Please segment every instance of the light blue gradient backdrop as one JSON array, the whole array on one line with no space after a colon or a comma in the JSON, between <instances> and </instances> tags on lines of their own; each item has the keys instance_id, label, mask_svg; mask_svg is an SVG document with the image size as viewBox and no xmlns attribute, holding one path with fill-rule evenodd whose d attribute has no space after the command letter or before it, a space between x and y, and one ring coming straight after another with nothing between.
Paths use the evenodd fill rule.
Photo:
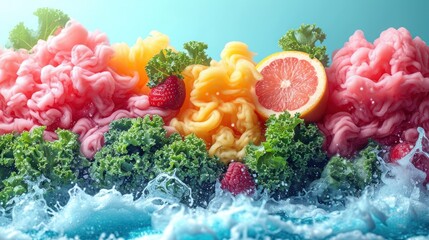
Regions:
<instances>
[{"instance_id":1,"label":"light blue gradient backdrop","mask_svg":"<svg viewBox=\"0 0 429 240\"><path fill-rule=\"evenodd\" d=\"M180 49L183 43L190 40L205 41L209 46L209 55L218 60L220 52L225 44L230 41L242 41L249 45L250 49L257 54L254 59L258 61L269 54L280 50L277 44L278 39L289 29L298 27L303 23L315 23L326 32L327 38L325 42L330 55L336 49L340 48L353 32L358 29L363 30L368 39L373 40L379 36L380 32L390 27L406 27L415 36L419 36L429 44L429 0L362 0L358 1L336 0L325 1L317 0L300 1L296 0L261 0L257 1L249 0L219 0L215 1L193 0L174 1L162 0L124 0L120 1L84 0L0 0L0 46L4 46L7 42L9 30L21 20L35 28L37 24L37 18L31 14L39 7L48 7L59 8L80 22L90 30L99 30L107 33L111 42L125 42L132 45L138 37L146 37L151 30L158 30L168 35L173 46Z\"/></svg>"}]
</instances>

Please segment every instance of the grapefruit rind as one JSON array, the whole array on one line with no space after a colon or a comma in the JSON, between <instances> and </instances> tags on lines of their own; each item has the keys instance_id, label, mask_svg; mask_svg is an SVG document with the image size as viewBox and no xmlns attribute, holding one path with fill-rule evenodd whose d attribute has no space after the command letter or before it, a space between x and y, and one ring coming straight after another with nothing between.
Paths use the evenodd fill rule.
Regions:
<instances>
[{"instance_id":1,"label":"grapefruit rind","mask_svg":"<svg viewBox=\"0 0 429 240\"><path fill-rule=\"evenodd\" d=\"M325 111L328 98L327 83L327 79L325 69L323 65L319 60L310 57L308 53L297 51L285 51L281 52L275 53L264 58L261 62L257 64L256 68L260 72L272 62L279 59L290 58L296 58L299 60L303 60L307 61L315 68L316 74L318 80L318 84L314 94L310 96L306 104L297 109L288 111L291 115L295 115L296 113L300 113L300 117L309 122L314 122L319 120L323 115ZM254 100L255 106L257 111L262 117L266 119L272 115L278 115L282 113L265 107L260 104L255 88L256 85L251 89Z\"/></svg>"}]
</instances>

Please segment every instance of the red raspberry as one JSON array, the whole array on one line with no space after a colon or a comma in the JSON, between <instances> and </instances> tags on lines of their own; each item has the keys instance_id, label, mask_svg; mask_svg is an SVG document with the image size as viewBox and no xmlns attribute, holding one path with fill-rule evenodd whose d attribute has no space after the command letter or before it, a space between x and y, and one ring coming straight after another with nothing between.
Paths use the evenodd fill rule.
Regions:
<instances>
[{"instance_id":1,"label":"red raspberry","mask_svg":"<svg viewBox=\"0 0 429 240\"><path fill-rule=\"evenodd\" d=\"M229 165L226 173L224 177L221 182L221 188L230 192L234 195L242 194L249 195L253 194L255 190L255 184L252 177L249 172L247 166L240 162L233 162L229 164Z\"/></svg>"}]
</instances>

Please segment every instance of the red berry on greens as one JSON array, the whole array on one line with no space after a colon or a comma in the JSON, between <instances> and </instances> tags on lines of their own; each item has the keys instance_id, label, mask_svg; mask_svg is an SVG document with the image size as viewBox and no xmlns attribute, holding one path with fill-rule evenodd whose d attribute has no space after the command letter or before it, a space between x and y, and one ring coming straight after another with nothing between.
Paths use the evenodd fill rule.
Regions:
<instances>
[{"instance_id":1,"label":"red berry on greens","mask_svg":"<svg viewBox=\"0 0 429 240\"><path fill-rule=\"evenodd\" d=\"M221 182L221 188L230 192L234 195L243 194L249 195L253 194L255 188L255 184L252 177L249 172L247 166L240 162L233 162L229 164L229 165L226 173L224 177Z\"/></svg>"},{"instance_id":2,"label":"red berry on greens","mask_svg":"<svg viewBox=\"0 0 429 240\"><path fill-rule=\"evenodd\" d=\"M186 95L184 82L179 77L175 76L169 76L163 82L156 86L152 88L149 94L149 102L151 106L153 106L162 108L175 110L179 109L183 104Z\"/></svg>"}]
</instances>

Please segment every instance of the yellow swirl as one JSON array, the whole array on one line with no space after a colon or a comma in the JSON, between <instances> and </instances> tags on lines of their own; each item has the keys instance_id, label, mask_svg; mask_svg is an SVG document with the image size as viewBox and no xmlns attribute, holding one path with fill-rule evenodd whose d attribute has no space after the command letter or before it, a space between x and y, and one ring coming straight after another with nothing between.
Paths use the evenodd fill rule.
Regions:
<instances>
[{"instance_id":1,"label":"yellow swirl","mask_svg":"<svg viewBox=\"0 0 429 240\"><path fill-rule=\"evenodd\" d=\"M251 88L260 77L252 60L253 54L244 43L238 42L231 42L226 45L221 54L220 62L212 61L210 66L193 65L186 68L183 73L187 92L187 96L184 104L179 113L169 124L174 127L183 135L193 133L205 140L208 146L210 154L218 156L222 161L226 163L233 160L239 161L243 158L246 145L250 142L259 143L261 139L261 124L255 110L250 91Z\"/></svg>"},{"instance_id":2,"label":"yellow swirl","mask_svg":"<svg viewBox=\"0 0 429 240\"><path fill-rule=\"evenodd\" d=\"M125 43L112 44L115 51L113 58L109 61L109 66L118 73L122 75L131 76L139 75L139 81L136 86L136 92L139 93L148 94L150 90L146 85L148 81L148 79L145 68L151 58L163 49L170 48L168 36L158 32L152 31L150 35L144 39L138 38L134 46L130 47Z\"/></svg>"}]
</instances>

